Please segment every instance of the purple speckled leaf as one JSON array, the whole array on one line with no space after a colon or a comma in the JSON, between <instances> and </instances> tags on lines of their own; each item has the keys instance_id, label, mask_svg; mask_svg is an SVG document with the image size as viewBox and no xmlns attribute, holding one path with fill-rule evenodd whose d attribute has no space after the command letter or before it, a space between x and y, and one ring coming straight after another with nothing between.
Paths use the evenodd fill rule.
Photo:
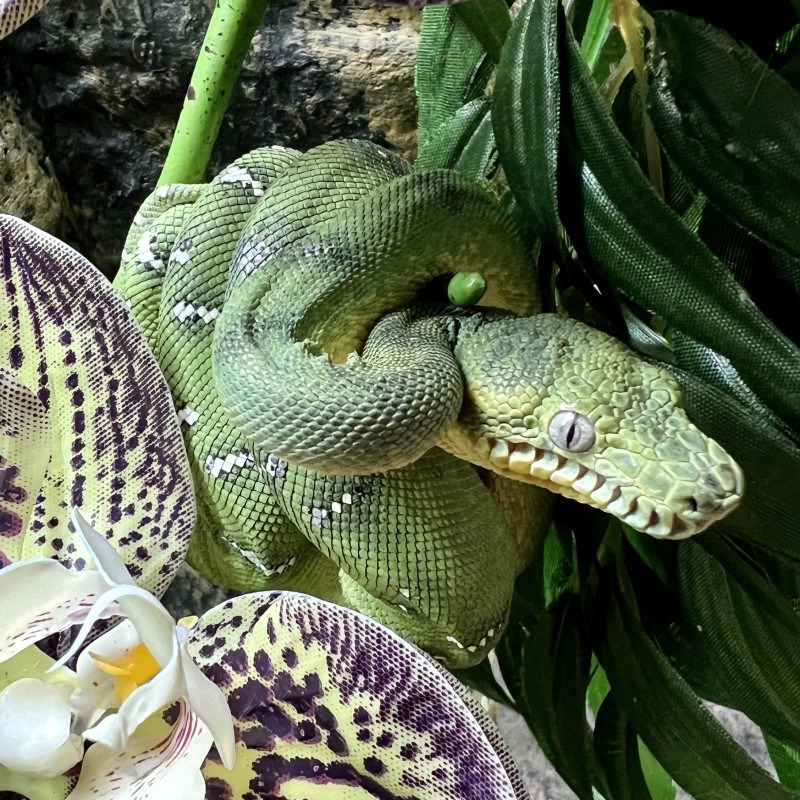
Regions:
<instances>
[{"instance_id":1,"label":"purple speckled leaf","mask_svg":"<svg viewBox=\"0 0 800 800\"><path fill-rule=\"evenodd\" d=\"M0 438L0 459L13 466L14 474L5 473L3 485L26 487L29 523L15 535L12 558L53 557L79 570L86 563L70 532L69 513L73 504L115 546L136 582L157 594L163 593L185 555L195 516L190 472L169 390L128 307L98 270L68 246L17 218L0 214L0 368L8 377L0 383L2 419L16 420L16 435ZM41 482L42 434L35 417L45 411L51 432L46 444L47 470ZM15 513L5 494L0 490L0 515Z\"/></svg>"},{"instance_id":2,"label":"purple speckled leaf","mask_svg":"<svg viewBox=\"0 0 800 800\"><path fill-rule=\"evenodd\" d=\"M48 0L0 0L0 40L20 26L47 4Z\"/></svg>"},{"instance_id":3,"label":"purple speckled leaf","mask_svg":"<svg viewBox=\"0 0 800 800\"><path fill-rule=\"evenodd\" d=\"M21 558L24 538L21 534L30 524L34 506L48 466L51 432L48 415L40 400L10 373L0 367L0 444L0 568Z\"/></svg>"},{"instance_id":4,"label":"purple speckled leaf","mask_svg":"<svg viewBox=\"0 0 800 800\"><path fill-rule=\"evenodd\" d=\"M289 593L258 593L233 599L204 614L190 634L190 652L205 673L225 691L236 725L238 765L229 774L210 757L203 769L207 779L207 799L216 800L283 798L375 797L384 800L522 800L527 797L516 769L491 721L458 683L440 666L392 632L360 614L304 595Z\"/></svg>"}]
</instances>

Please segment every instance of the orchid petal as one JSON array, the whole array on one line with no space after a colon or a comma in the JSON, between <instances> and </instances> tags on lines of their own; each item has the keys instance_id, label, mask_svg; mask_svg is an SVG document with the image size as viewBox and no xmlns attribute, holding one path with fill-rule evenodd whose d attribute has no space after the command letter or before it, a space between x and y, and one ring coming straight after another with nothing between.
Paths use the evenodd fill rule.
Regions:
<instances>
[{"instance_id":1,"label":"orchid petal","mask_svg":"<svg viewBox=\"0 0 800 800\"><path fill-rule=\"evenodd\" d=\"M186 688L177 641L171 659L155 677L135 689L120 706L116 713L110 714L102 719L95 725L84 732L84 738L91 741L99 742L112 748L123 748L129 738L140 724L153 714L176 700L186 695Z\"/></svg>"},{"instance_id":2,"label":"orchid petal","mask_svg":"<svg viewBox=\"0 0 800 800\"><path fill-rule=\"evenodd\" d=\"M68 794L70 786L75 780L63 775L46 778L41 776L28 775L8 769L0 764L0 797L5 792L10 792L31 800L62 800Z\"/></svg>"},{"instance_id":3,"label":"orchid petal","mask_svg":"<svg viewBox=\"0 0 800 800\"><path fill-rule=\"evenodd\" d=\"M62 773L82 759L83 745L79 736L71 733L71 714L69 700L74 688L67 684L50 684L34 678L22 678L12 683L0 693L0 763L15 771L47 777L53 777Z\"/></svg>"},{"instance_id":4,"label":"orchid petal","mask_svg":"<svg viewBox=\"0 0 800 800\"><path fill-rule=\"evenodd\" d=\"M136 585L114 547L90 525L77 507L72 507L71 518L76 537L84 546L93 559L95 568L105 579L110 587L116 584Z\"/></svg>"},{"instance_id":5,"label":"orchid petal","mask_svg":"<svg viewBox=\"0 0 800 800\"><path fill-rule=\"evenodd\" d=\"M80 623L89 615L92 604L107 588L106 581L95 571L73 572L52 559L36 559L9 565L0 570L0 595L3 599L3 612L0 616L0 661L9 658L34 643L48 636Z\"/></svg>"},{"instance_id":6,"label":"orchid petal","mask_svg":"<svg viewBox=\"0 0 800 800\"><path fill-rule=\"evenodd\" d=\"M148 592L133 586L130 591L119 596L119 604L125 615L137 629L141 640L147 647L162 667L172 658L174 645L173 636L175 629L175 620L157 598Z\"/></svg>"},{"instance_id":7,"label":"orchid petal","mask_svg":"<svg viewBox=\"0 0 800 800\"><path fill-rule=\"evenodd\" d=\"M180 653L189 702L191 707L210 731L223 764L228 769L232 769L236 758L234 734L231 715L225 696L215 684L205 676L183 646Z\"/></svg>"},{"instance_id":8,"label":"orchid petal","mask_svg":"<svg viewBox=\"0 0 800 800\"><path fill-rule=\"evenodd\" d=\"M48 670L55 660L34 645L31 645L10 658L0 663L0 689L4 688L14 681L25 677L45 679ZM74 673L64 668L54 676L54 682L63 678L66 683L75 678Z\"/></svg>"},{"instance_id":9,"label":"orchid petal","mask_svg":"<svg viewBox=\"0 0 800 800\"><path fill-rule=\"evenodd\" d=\"M114 695L114 680L97 667L91 654L97 654L106 658L113 659L135 646L141 640L131 621L123 620L120 624L96 639L78 656L76 665L77 679L81 690L73 696L73 712L75 716L75 729L84 730L92 726L107 708L116 706Z\"/></svg>"},{"instance_id":10,"label":"orchid petal","mask_svg":"<svg viewBox=\"0 0 800 800\"><path fill-rule=\"evenodd\" d=\"M444 669L391 631L353 611L303 595L264 592L234 598L204 614L189 634L189 651L201 668L226 693L237 733L237 763L230 773L209 758L203 769L213 795L234 798L278 795L296 797L322 796L322 785L337 789L323 796L406 796L411 786L417 800L524 800L528 795L493 723Z\"/></svg>"},{"instance_id":11,"label":"orchid petal","mask_svg":"<svg viewBox=\"0 0 800 800\"><path fill-rule=\"evenodd\" d=\"M174 621L160 602L152 595L141 587L126 585L118 585L107 591L98 598L85 618L83 625L68 651L56 662L55 666L61 666L72 658L82 646L95 622L112 614L107 613L109 609L113 605L115 615L121 609L129 618L139 633L141 639L161 665L165 665L172 656L172 640Z\"/></svg>"},{"instance_id":12,"label":"orchid petal","mask_svg":"<svg viewBox=\"0 0 800 800\"><path fill-rule=\"evenodd\" d=\"M143 800L162 800L166 798L179 798L183 800L202 800L205 795L205 785L200 772L200 767L209 750L212 740L211 734L194 713L182 701L177 708L178 715L171 732L148 736L137 736L130 740L125 748L114 748L101 744L93 744L85 755L79 781L67 800ZM169 718L169 711L162 716Z\"/></svg>"}]
</instances>

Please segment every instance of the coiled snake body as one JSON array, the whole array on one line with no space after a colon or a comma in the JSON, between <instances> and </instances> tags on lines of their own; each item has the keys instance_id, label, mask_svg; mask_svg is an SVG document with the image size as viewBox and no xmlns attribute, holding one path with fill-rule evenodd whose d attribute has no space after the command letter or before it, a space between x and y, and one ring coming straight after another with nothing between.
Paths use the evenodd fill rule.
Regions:
<instances>
[{"instance_id":1,"label":"coiled snake body","mask_svg":"<svg viewBox=\"0 0 800 800\"><path fill-rule=\"evenodd\" d=\"M722 448L687 420L674 379L617 341L575 321L537 312L531 263L512 224L490 194L453 171L414 173L405 161L366 141L328 143L305 154L277 147L256 150L230 165L207 186L161 186L144 204L131 229L116 284L132 305L171 387L192 463L200 511L189 560L214 580L242 590L283 587L302 590L353 606L393 627L454 667L482 659L502 631L514 580L549 516L548 489L613 513L637 530L665 539L695 534L735 507L742 492L742 473ZM435 277L462 271L478 271L489 286L481 306L466 310L421 301L420 293Z\"/></svg>"}]
</instances>

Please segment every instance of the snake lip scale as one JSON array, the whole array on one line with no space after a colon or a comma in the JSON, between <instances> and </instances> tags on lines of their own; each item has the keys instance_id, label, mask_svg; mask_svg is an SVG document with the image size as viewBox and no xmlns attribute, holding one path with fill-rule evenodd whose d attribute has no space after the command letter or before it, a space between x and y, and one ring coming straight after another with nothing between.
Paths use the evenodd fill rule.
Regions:
<instances>
[{"instance_id":1,"label":"snake lip scale","mask_svg":"<svg viewBox=\"0 0 800 800\"><path fill-rule=\"evenodd\" d=\"M693 494L686 497L679 512L656 500L646 496L634 486L626 486L556 452L537 447L521 440L484 437L477 442L477 450L487 458L492 468L501 474L511 478L539 485L583 503L599 508L618 518L636 530L658 538L679 539L687 538L706 529L714 522L727 515L740 501L744 486L743 474L735 463L725 470L725 486L720 486L718 479L707 475L706 482L715 490L698 498Z\"/></svg>"}]
</instances>

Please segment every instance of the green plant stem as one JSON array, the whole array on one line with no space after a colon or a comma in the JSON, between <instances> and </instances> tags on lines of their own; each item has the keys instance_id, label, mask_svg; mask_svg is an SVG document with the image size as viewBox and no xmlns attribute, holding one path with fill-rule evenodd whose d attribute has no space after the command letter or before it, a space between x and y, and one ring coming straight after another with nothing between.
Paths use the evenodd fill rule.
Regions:
<instances>
[{"instance_id":1,"label":"green plant stem","mask_svg":"<svg viewBox=\"0 0 800 800\"><path fill-rule=\"evenodd\" d=\"M158 181L159 186L169 183L197 183L203 180L224 114L253 36L270 0L217 0L191 79L170 149Z\"/></svg>"},{"instance_id":2,"label":"green plant stem","mask_svg":"<svg viewBox=\"0 0 800 800\"><path fill-rule=\"evenodd\" d=\"M590 70L594 70L603 46L606 41L611 25L610 15L611 9L611 0L594 0L589 15L581 45L581 52Z\"/></svg>"}]
</instances>

